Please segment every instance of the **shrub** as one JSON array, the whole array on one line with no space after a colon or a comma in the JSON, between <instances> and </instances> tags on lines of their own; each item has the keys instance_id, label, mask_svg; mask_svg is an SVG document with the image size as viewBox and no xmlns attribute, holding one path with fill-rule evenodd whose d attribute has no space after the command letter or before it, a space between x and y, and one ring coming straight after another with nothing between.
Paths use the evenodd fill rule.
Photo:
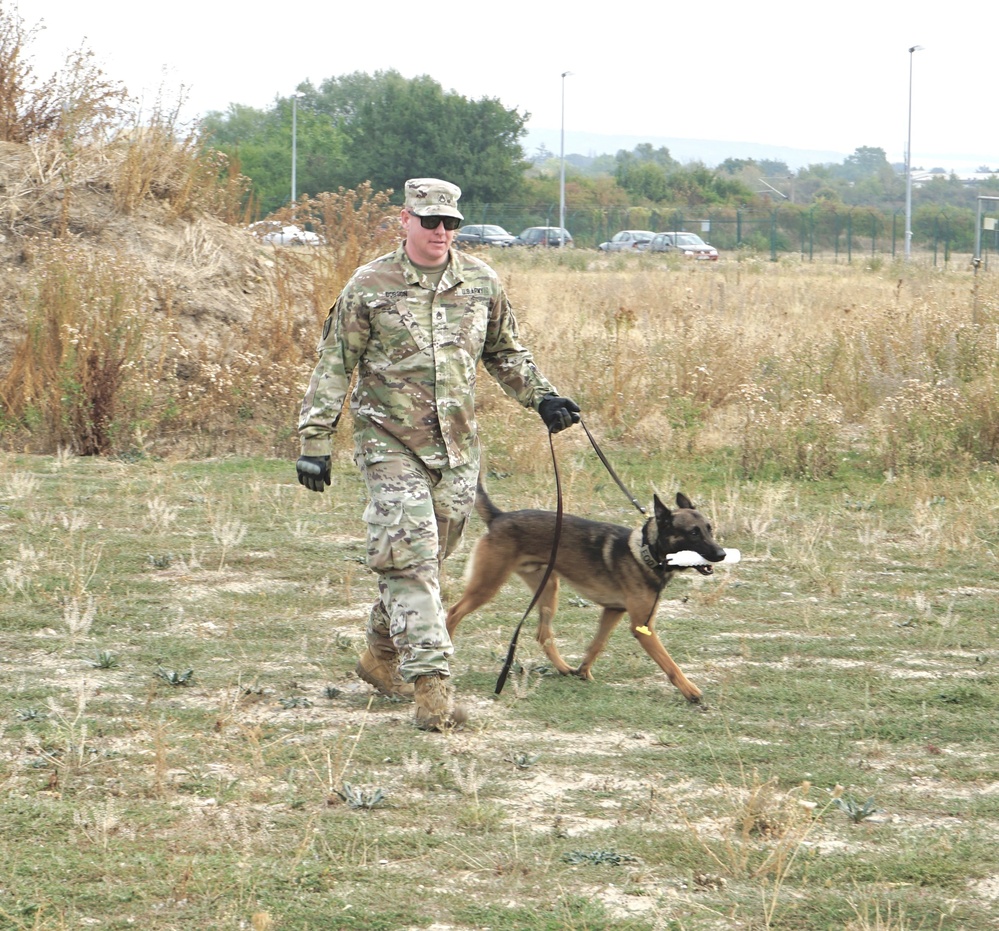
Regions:
<instances>
[{"instance_id":1,"label":"shrub","mask_svg":"<svg viewBox=\"0 0 999 931\"><path fill-rule=\"evenodd\" d=\"M48 446L67 446L80 455L104 454L113 451L131 426L139 401L130 391L143 364L145 313L143 288L136 269L118 255L94 256L70 242L57 242L38 252L37 268L24 298L27 308L27 336L16 351L10 371L0 389L9 413L43 435Z\"/></svg>"}]
</instances>

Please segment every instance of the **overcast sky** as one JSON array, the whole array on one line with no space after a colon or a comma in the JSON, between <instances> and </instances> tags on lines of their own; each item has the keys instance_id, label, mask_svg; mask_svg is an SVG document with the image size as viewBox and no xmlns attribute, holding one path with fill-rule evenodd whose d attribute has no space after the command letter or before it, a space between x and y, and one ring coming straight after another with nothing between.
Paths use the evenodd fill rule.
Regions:
<instances>
[{"instance_id":1,"label":"overcast sky","mask_svg":"<svg viewBox=\"0 0 999 931\"><path fill-rule=\"evenodd\" d=\"M560 131L563 84L566 151L587 153L582 135L718 140L851 154L859 146L883 147L890 161L903 161L908 127L910 59L912 64L912 165L968 171L983 163L999 170L999 5L994 1L956 6L926 1L841 0L828 4L718 0L600 2L596 4L513 1L436 5L385 0L380 2L260 3L253 0L169 0L151 7L121 0L0 0L6 8L18 9L27 26L45 25L30 48L37 72L47 75L84 42L110 77L123 81L133 95L152 101L162 87L166 100L175 100L183 87L190 117L237 103L265 109L307 78L318 86L325 78L351 73L396 69L407 78L425 74L468 98L491 97L530 116L528 129Z\"/></svg>"}]
</instances>

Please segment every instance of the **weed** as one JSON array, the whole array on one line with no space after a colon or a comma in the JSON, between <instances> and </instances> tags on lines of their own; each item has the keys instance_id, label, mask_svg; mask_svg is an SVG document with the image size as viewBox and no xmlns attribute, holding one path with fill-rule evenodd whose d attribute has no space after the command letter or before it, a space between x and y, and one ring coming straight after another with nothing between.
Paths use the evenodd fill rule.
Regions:
<instances>
[{"instance_id":1,"label":"weed","mask_svg":"<svg viewBox=\"0 0 999 931\"><path fill-rule=\"evenodd\" d=\"M194 675L193 669L189 668L181 672L160 667L156 672L155 675L172 687L187 687L193 683Z\"/></svg>"},{"instance_id":2,"label":"weed","mask_svg":"<svg viewBox=\"0 0 999 931\"><path fill-rule=\"evenodd\" d=\"M14 709L16 716L22 721L28 722L44 720L47 716L45 712L37 708L30 707Z\"/></svg>"},{"instance_id":3,"label":"weed","mask_svg":"<svg viewBox=\"0 0 999 931\"><path fill-rule=\"evenodd\" d=\"M351 808L369 810L375 807L386 798L382 788L356 786L345 781L335 793Z\"/></svg>"},{"instance_id":4,"label":"weed","mask_svg":"<svg viewBox=\"0 0 999 931\"><path fill-rule=\"evenodd\" d=\"M89 632L96 614L96 606L93 596L88 595L85 604L81 606L81 599L77 597L70 598L63 604L63 621L73 641L80 636L84 636Z\"/></svg>"},{"instance_id":5,"label":"weed","mask_svg":"<svg viewBox=\"0 0 999 931\"><path fill-rule=\"evenodd\" d=\"M563 854L561 858L564 862L575 865L584 863L603 866L619 866L623 864L638 862L638 858L632 855L619 853L613 850L605 850L583 851L575 850Z\"/></svg>"},{"instance_id":6,"label":"weed","mask_svg":"<svg viewBox=\"0 0 999 931\"><path fill-rule=\"evenodd\" d=\"M833 798L833 804L840 810L846 814L853 823L860 823L880 811L876 806L874 797L872 796L862 803L857 802L852 796L844 795L838 795Z\"/></svg>"},{"instance_id":7,"label":"weed","mask_svg":"<svg viewBox=\"0 0 999 931\"><path fill-rule=\"evenodd\" d=\"M534 765L540 758L540 754L516 753L503 758L512 763L519 769L527 769Z\"/></svg>"},{"instance_id":8,"label":"weed","mask_svg":"<svg viewBox=\"0 0 999 931\"><path fill-rule=\"evenodd\" d=\"M117 655L113 651L103 650L98 652L94 658L87 661L92 667L102 669L111 669L119 667L119 660Z\"/></svg>"},{"instance_id":9,"label":"weed","mask_svg":"<svg viewBox=\"0 0 999 931\"><path fill-rule=\"evenodd\" d=\"M231 549L241 544L247 533L248 525L238 520L219 519L212 522L212 534L215 541L221 551L218 568L220 573L224 567L227 554Z\"/></svg>"}]
</instances>

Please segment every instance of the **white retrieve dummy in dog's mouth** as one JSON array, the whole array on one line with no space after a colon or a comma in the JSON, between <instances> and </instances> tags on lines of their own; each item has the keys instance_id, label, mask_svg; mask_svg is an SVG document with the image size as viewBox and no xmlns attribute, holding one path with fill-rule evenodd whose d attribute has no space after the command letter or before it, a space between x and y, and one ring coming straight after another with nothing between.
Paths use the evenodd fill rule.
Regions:
<instances>
[{"instance_id":1,"label":"white retrieve dummy in dog's mouth","mask_svg":"<svg viewBox=\"0 0 999 931\"><path fill-rule=\"evenodd\" d=\"M691 550L684 550L676 553L668 554L665 560L666 565L681 567L691 567L724 564L732 564L740 562L742 553L737 549L725 549L725 558L718 563L712 563L697 553Z\"/></svg>"}]
</instances>

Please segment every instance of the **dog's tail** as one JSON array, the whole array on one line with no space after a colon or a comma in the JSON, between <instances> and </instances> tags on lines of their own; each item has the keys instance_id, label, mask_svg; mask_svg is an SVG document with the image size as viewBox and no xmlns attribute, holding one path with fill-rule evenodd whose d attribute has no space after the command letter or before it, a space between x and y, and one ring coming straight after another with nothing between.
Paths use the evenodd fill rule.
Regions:
<instances>
[{"instance_id":1,"label":"dog's tail","mask_svg":"<svg viewBox=\"0 0 999 931\"><path fill-rule=\"evenodd\" d=\"M475 503L475 510L488 527L492 521L503 513L490 499L483 483L482 473L480 472L477 481Z\"/></svg>"}]
</instances>

